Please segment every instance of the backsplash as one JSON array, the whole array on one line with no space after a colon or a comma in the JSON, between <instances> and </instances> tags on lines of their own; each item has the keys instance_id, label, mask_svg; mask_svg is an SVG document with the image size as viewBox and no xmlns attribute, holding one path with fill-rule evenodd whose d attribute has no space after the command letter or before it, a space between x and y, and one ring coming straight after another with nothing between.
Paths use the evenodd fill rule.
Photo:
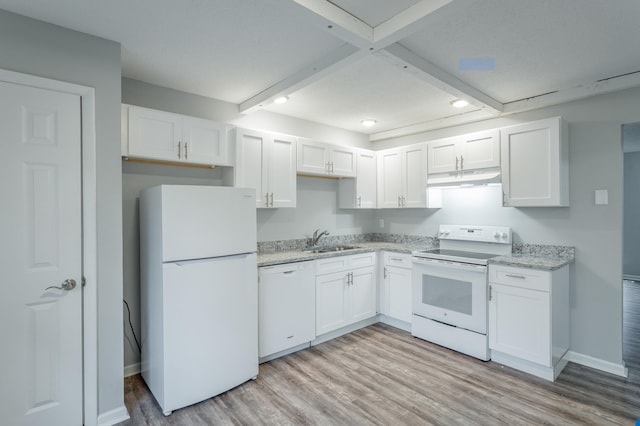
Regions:
<instances>
[{"instance_id":1,"label":"backsplash","mask_svg":"<svg viewBox=\"0 0 640 426\"><path fill-rule=\"evenodd\" d=\"M517 254L540 257L575 258L575 247L569 246L544 245L540 244L535 244L513 243L512 248L512 253Z\"/></svg>"},{"instance_id":2,"label":"backsplash","mask_svg":"<svg viewBox=\"0 0 640 426\"><path fill-rule=\"evenodd\" d=\"M322 237L318 246L329 246L370 242L385 242L399 244L422 244L426 246L439 247L439 240L433 237L417 236L397 234L369 233L370 234L331 235ZM302 250L310 247L311 241L310 237L301 239L282 240L258 242L258 253L272 253L282 251L289 251Z\"/></svg>"}]
</instances>

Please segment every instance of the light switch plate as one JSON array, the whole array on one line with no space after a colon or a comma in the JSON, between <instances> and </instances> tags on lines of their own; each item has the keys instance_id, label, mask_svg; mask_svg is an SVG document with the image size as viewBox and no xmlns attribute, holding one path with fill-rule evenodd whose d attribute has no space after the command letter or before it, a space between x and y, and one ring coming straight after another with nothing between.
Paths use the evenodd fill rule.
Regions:
<instances>
[{"instance_id":1,"label":"light switch plate","mask_svg":"<svg viewBox=\"0 0 640 426\"><path fill-rule=\"evenodd\" d=\"M605 189L594 190L594 194L595 204L598 205L607 205L608 203L608 191L609 190Z\"/></svg>"}]
</instances>

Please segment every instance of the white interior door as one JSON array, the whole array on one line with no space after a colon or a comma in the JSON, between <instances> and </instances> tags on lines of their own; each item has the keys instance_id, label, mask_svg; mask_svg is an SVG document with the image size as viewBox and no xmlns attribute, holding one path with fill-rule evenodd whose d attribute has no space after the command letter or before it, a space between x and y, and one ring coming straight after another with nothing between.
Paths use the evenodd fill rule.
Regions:
<instances>
[{"instance_id":1,"label":"white interior door","mask_svg":"<svg viewBox=\"0 0 640 426\"><path fill-rule=\"evenodd\" d=\"M57 424L72 425L82 424L82 257L80 96L6 83L0 83L0 146L4 147L0 160L0 184L2 196L0 230L0 251L3 275L0 285L0 338L3 344L0 368L0 409L3 423L27 425ZM65 280L74 280L77 285L70 290L46 289L50 286L61 286Z\"/></svg>"}]
</instances>

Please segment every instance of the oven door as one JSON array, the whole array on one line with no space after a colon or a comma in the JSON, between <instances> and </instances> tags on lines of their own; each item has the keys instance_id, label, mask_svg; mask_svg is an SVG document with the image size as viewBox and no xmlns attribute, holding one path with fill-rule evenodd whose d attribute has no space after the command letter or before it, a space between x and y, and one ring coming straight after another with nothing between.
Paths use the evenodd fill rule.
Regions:
<instances>
[{"instance_id":1,"label":"oven door","mask_svg":"<svg viewBox=\"0 0 640 426\"><path fill-rule=\"evenodd\" d=\"M412 263L413 314L476 332L486 334L487 330L487 267L482 265L474 265L441 260L419 258L413 257Z\"/></svg>"}]
</instances>

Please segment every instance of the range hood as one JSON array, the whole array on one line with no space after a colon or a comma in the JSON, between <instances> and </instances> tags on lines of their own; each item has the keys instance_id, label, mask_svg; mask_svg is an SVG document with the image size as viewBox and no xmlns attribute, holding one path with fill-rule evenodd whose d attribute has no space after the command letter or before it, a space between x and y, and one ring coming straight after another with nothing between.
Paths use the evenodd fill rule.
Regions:
<instances>
[{"instance_id":1,"label":"range hood","mask_svg":"<svg viewBox=\"0 0 640 426\"><path fill-rule=\"evenodd\" d=\"M479 185L483 185L491 183L501 183L501 177L500 168L489 168L485 169L473 170L447 173L429 174L427 177L427 187L433 188L438 187L453 187Z\"/></svg>"}]
</instances>

